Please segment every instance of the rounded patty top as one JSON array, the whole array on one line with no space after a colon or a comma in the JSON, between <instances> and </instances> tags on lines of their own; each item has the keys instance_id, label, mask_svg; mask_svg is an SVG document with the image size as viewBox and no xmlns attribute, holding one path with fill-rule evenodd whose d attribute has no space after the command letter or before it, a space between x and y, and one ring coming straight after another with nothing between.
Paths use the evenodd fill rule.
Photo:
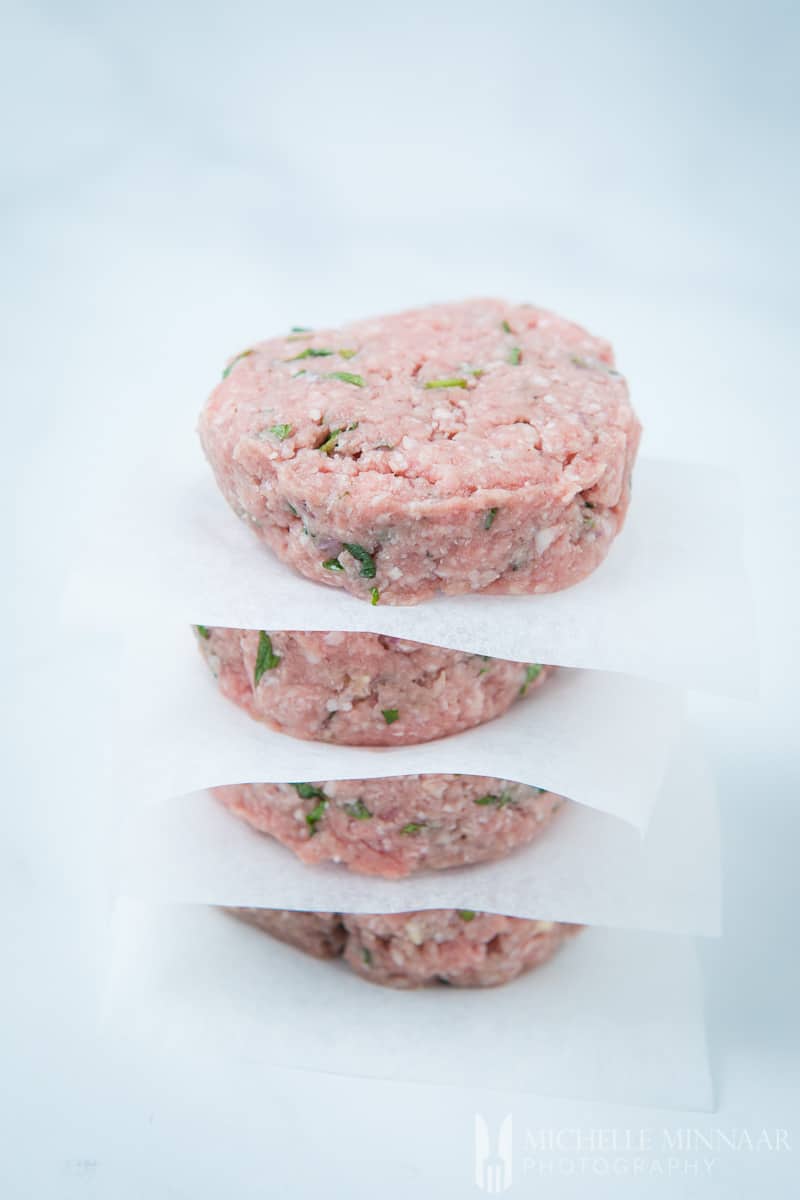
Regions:
<instances>
[{"instance_id":1,"label":"rounded patty top","mask_svg":"<svg viewBox=\"0 0 800 1200\"><path fill-rule=\"evenodd\" d=\"M223 491L237 513L250 521L280 556L311 577L381 602L410 603L440 591L546 592L572 583L597 565L621 525L627 505L630 473L640 431L609 345L571 323L533 306L477 299L358 322L337 331L299 331L254 346L232 360L201 416L201 440Z\"/></svg>"}]
</instances>

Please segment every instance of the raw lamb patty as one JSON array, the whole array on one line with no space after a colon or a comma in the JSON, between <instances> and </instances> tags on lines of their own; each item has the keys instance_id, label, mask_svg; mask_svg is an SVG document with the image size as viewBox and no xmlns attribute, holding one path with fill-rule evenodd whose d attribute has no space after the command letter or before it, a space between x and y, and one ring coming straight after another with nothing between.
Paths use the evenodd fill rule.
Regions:
<instances>
[{"instance_id":1,"label":"raw lamb patty","mask_svg":"<svg viewBox=\"0 0 800 1200\"><path fill-rule=\"evenodd\" d=\"M200 416L199 436L220 488L236 513L285 561L305 576L373 603L413 604L441 593L543 593L566 588L591 573L605 557L625 518L641 429L609 345L576 325L537 307L474 299L360 321L336 330L298 331L254 345L233 357Z\"/></svg>"}]
</instances>

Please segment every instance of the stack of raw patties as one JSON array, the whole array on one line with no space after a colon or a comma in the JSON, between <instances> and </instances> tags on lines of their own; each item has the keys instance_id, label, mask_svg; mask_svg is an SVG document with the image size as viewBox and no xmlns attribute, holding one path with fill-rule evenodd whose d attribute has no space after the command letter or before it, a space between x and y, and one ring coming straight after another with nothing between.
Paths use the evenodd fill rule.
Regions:
<instances>
[{"instance_id":1,"label":"stack of raw patties","mask_svg":"<svg viewBox=\"0 0 800 1200\"><path fill-rule=\"evenodd\" d=\"M147 534L153 614L172 618L147 623L126 667L129 782L172 801L141 810L131 842L124 891L185 906L164 961L186 960L192 943L207 987L243 990L255 959L268 964L274 1058L282 1040L312 1048L302 1065L400 1074L412 1050L392 1037L413 1011L393 1008L388 1023L363 1017L378 997L341 966L322 966L228 919L230 913L318 959L338 959L364 980L403 989L426 986L429 1037L409 1075L449 1081L472 1078L459 1047L470 1054L477 1082L520 1083L536 1061L541 1086L627 1095L637 1069L652 1071L643 1096L705 1104L708 1093L697 980L689 935L719 930L715 803L702 762L683 732L683 681L721 684L737 614L719 615L729 549L712 550L704 536L719 483L687 468L643 463L627 528L640 427L609 346L575 325L531 306L472 300L316 332L299 328L234 356L200 416L200 440L218 484L241 525L220 504L206 475L171 503L162 496ZM494 1013L491 1044L479 1049L486 1010L455 1005L440 984L474 987L507 983L548 964L505 992L516 997ZM336 1007L338 1039L316 1037L329 1006ZM616 1089L610 1080L622 1057L628 1064Z\"/></svg>"},{"instance_id":2,"label":"stack of raw patties","mask_svg":"<svg viewBox=\"0 0 800 1200\"><path fill-rule=\"evenodd\" d=\"M493 593L524 595L561 590L585 577L602 561L626 517L640 428L608 346L571 324L530 307L475 302L402 314L319 335L303 329L237 356L202 414L200 432L206 454L228 503L283 560L314 582L338 587L370 606L424 604L438 594ZM445 737L495 718L547 687L548 665L498 660L468 648L455 651L369 633L247 631L198 627L199 642L224 694L254 717L292 736L343 745L397 747ZM538 836L563 802L545 788L487 776L415 773L367 780L254 783L218 789L217 796L233 812L282 842L307 863L334 862L354 871L390 878L500 858ZM574 925L479 912L468 908L390 914L323 913L246 909L240 914L274 935L321 957L343 956L352 968L372 981L405 987L433 983L493 986L545 962L575 930Z\"/></svg>"}]
</instances>

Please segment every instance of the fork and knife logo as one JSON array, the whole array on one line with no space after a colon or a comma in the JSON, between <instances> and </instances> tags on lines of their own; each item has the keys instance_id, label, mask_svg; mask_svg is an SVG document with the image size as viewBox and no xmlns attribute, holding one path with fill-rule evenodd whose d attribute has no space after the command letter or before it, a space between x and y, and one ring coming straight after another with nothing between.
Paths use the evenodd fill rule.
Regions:
<instances>
[{"instance_id":1,"label":"fork and knife logo","mask_svg":"<svg viewBox=\"0 0 800 1200\"><path fill-rule=\"evenodd\" d=\"M489 1126L485 1118L480 1114L475 1114L475 1183L478 1188L490 1194L498 1194L509 1189L512 1184L512 1116L509 1112L499 1125L495 1142L493 1146Z\"/></svg>"}]
</instances>

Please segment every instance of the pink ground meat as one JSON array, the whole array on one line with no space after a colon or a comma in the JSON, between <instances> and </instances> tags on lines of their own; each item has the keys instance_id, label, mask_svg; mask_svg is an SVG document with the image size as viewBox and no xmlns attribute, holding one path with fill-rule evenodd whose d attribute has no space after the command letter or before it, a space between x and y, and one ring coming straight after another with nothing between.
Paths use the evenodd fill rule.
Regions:
<instances>
[{"instance_id":1,"label":"pink ground meat","mask_svg":"<svg viewBox=\"0 0 800 1200\"><path fill-rule=\"evenodd\" d=\"M486 722L506 711L515 701L536 691L553 671L551 667L500 660L369 633L311 632L271 632L196 626L198 645L217 679L221 691L254 718L295 737L342 744L384 746L414 744L445 736Z\"/></svg>"},{"instance_id":2,"label":"pink ground meat","mask_svg":"<svg viewBox=\"0 0 800 1200\"><path fill-rule=\"evenodd\" d=\"M541 789L494 778L465 775L431 774L360 780L293 783L253 783L212 788L215 798L258 830L277 839L306 863L335 862L357 873L397 879L423 869L442 869L501 858L540 835L565 801L561 797Z\"/></svg>"},{"instance_id":3,"label":"pink ground meat","mask_svg":"<svg viewBox=\"0 0 800 1200\"><path fill-rule=\"evenodd\" d=\"M397 988L410 989L440 982L465 987L498 986L547 961L566 939L578 931L581 926L492 915L464 910L435 910L386 915L312 913L257 909L230 909L232 913L279 939L319 958L342 958L362 977L376 983Z\"/></svg>"},{"instance_id":4,"label":"pink ground meat","mask_svg":"<svg viewBox=\"0 0 800 1200\"><path fill-rule=\"evenodd\" d=\"M375 603L412 604L439 593L490 592L520 594L556 591L586 577L603 559L625 519L640 428L608 344L578 326L533 306L478 299L358 322L341 329L296 333L257 344L233 358L200 416L199 431L203 447L227 501L278 556L307 577Z\"/></svg>"}]
</instances>

